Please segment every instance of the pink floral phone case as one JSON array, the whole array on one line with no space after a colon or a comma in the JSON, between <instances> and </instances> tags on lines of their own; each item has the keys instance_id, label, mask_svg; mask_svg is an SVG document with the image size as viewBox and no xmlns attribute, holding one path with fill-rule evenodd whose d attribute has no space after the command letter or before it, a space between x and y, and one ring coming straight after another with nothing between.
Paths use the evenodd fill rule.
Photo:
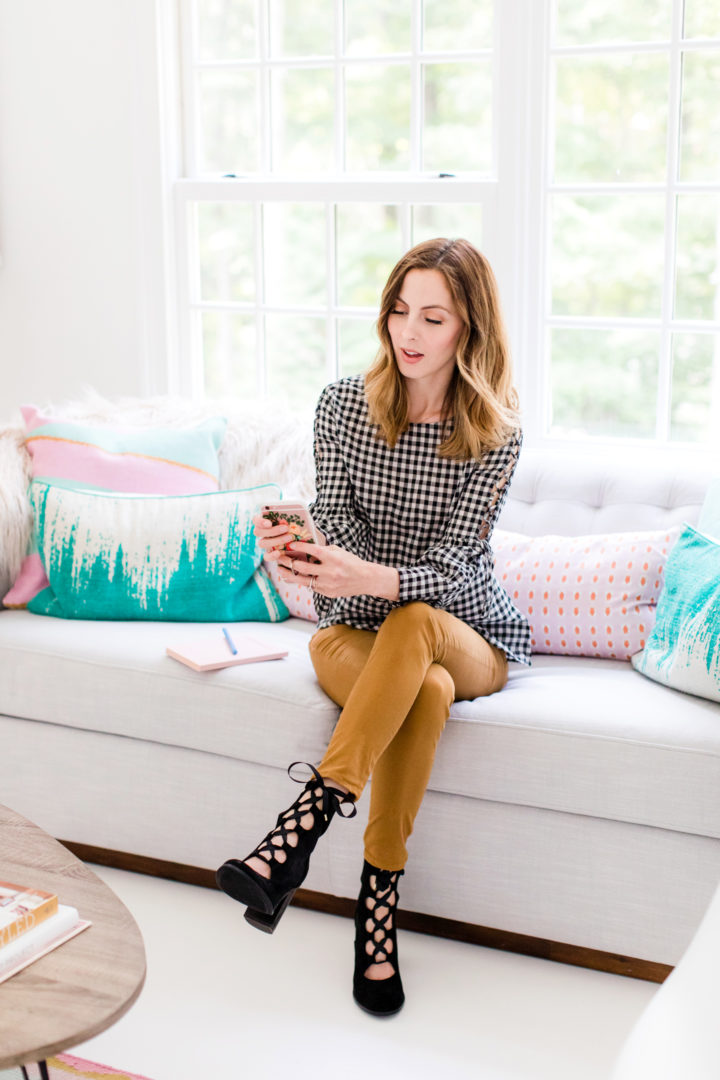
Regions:
<instances>
[{"instance_id":1,"label":"pink floral phone case","mask_svg":"<svg viewBox=\"0 0 720 1080\"><path fill-rule=\"evenodd\" d=\"M318 543L317 534L309 512L303 504L289 504L268 504L261 509L262 516L276 525L283 523L287 525L289 531L292 535L294 540L309 544ZM291 550L287 551L288 557L302 561L318 562L320 561L304 553L296 553Z\"/></svg>"}]
</instances>

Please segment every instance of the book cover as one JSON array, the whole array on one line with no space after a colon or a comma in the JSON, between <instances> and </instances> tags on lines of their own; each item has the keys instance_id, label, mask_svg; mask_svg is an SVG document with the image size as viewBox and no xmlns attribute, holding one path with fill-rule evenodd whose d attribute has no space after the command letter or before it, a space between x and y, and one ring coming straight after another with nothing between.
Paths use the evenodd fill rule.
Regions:
<instances>
[{"instance_id":1,"label":"book cover","mask_svg":"<svg viewBox=\"0 0 720 1080\"><path fill-rule=\"evenodd\" d=\"M27 886L0 881L0 951L7 947L20 936L32 930L58 911L58 898L54 894Z\"/></svg>"},{"instance_id":2,"label":"book cover","mask_svg":"<svg viewBox=\"0 0 720 1080\"><path fill-rule=\"evenodd\" d=\"M18 972L86 929L92 924L88 921L80 918L77 909L59 903L57 912L42 923L9 944L0 954L0 984Z\"/></svg>"},{"instance_id":3,"label":"book cover","mask_svg":"<svg viewBox=\"0 0 720 1080\"><path fill-rule=\"evenodd\" d=\"M282 659L288 655L287 650L274 650L266 644L245 634L239 634L234 631L228 641L221 628L167 646L166 651L168 656L199 672L216 670L236 665ZM236 652L231 652L234 647Z\"/></svg>"}]
</instances>

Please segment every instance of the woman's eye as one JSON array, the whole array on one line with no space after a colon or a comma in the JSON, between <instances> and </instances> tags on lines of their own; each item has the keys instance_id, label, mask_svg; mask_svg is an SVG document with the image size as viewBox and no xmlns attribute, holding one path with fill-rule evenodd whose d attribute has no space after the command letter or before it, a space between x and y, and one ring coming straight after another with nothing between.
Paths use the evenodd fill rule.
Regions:
<instances>
[{"instance_id":1,"label":"woman's eye","mask_svg":"<svg viewBox=\"0 0 720 1080\"><path fill-rule=\"evenodd\" d=\"M390 314L401 315L405 314L405 312L398 309L394 309L392 310L391 310Z\"/></svg>"},{"instance_id":2,"label":"woman's eye","mask_svg":"<svg viewBox=\"0 0 720 1080\"><path fill-rule=\"evenodd\" d=\"M441 320L436 320L428 318L426 318L426 321L434 325L441 325Z\"/></svg>"}]
</instances>

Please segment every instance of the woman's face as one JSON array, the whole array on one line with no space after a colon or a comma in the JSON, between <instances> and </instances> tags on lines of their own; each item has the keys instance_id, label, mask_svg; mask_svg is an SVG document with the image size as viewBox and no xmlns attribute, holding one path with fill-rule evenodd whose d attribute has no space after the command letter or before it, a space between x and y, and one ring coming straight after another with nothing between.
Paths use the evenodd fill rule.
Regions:
<instances>
[{"instance_id":1,"label":"woman's face","mask_svg":"<svg viewBox=\"0 0 720 1080\"><path fill-rule=\"evenodd\" d=\"M457 312L444 275L437 269L412 269L406 274L401 286L398 298L388 317L388 329L400 373L408 380L427 380L427 386L445 390L450 381L455 365L456 346L463 328L463 322Z\"/></svg>"}]
</instances>

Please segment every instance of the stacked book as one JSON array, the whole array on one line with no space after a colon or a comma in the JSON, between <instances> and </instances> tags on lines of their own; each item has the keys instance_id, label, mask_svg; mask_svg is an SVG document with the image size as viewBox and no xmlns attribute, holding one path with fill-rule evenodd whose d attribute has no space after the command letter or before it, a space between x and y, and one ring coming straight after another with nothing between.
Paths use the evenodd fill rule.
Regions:
<instances>
[{"instance_id":1,"label":"stacked book","mask_svg":"<svg viewBox=\"0 0 720 1080\"><path fill-rule=\"evenodd\" d=\"M0 983L78 934L89 926L89 922L80 918L77 909L59 903L56 895L30 887L0 881Z\"/></svg>"}]
</instances>

